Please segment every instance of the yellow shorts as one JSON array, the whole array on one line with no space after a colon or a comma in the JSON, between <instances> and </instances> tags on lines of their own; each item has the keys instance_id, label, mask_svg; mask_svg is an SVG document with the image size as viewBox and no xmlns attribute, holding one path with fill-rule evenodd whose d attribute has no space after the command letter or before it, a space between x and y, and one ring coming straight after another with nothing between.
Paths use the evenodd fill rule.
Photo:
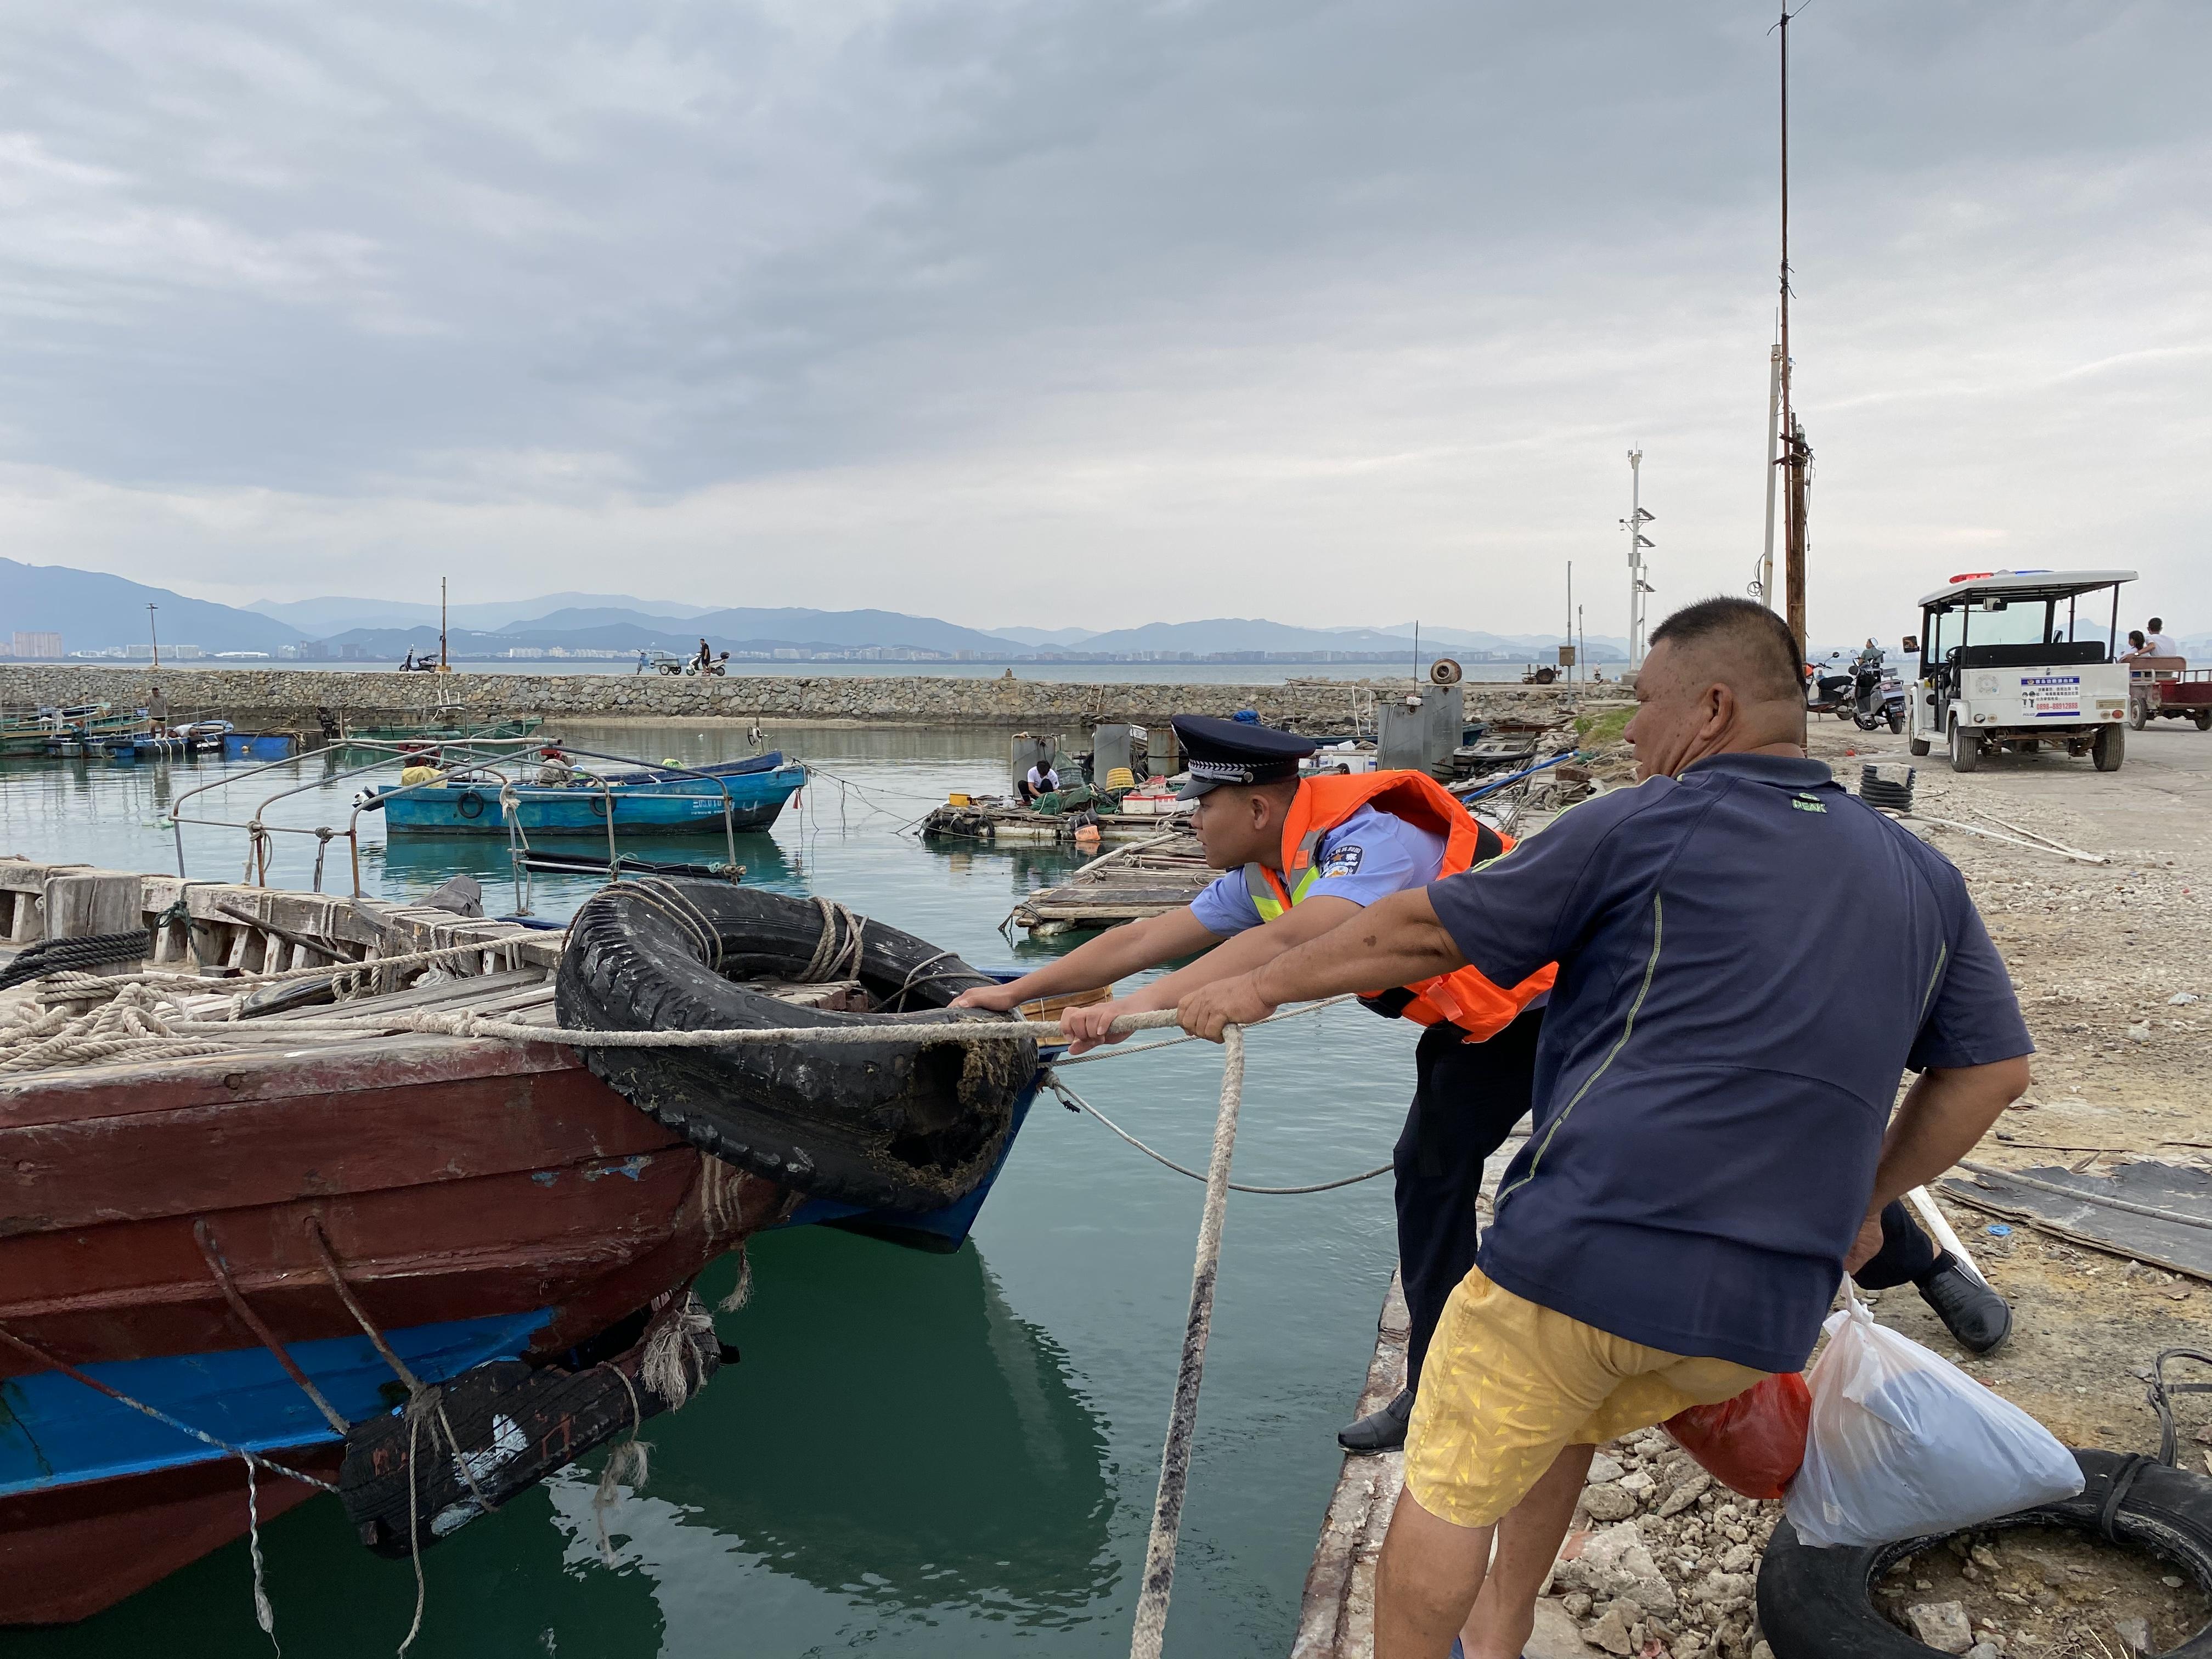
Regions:
<instances>
[{"instance_id":1,"label":"yellow shorts","mask_svg":"<svg viewBox=\"0 0 2212 1659\"><path fill-rule=\"evenodd\" d=\"M1767 1374L1718 1358L1683 1357L1626 1340L1512 1294L1489 1280L1478 1267L1452 1291L1425 1359L1407 1441L1406 1485L1422 1508L1451 1523L1471 1528L1489 1525L1516 1506L1568 1444L1599 1444L1660 1422L1692 1406L1733 1399Z\"/></svg>"}]
</instances>

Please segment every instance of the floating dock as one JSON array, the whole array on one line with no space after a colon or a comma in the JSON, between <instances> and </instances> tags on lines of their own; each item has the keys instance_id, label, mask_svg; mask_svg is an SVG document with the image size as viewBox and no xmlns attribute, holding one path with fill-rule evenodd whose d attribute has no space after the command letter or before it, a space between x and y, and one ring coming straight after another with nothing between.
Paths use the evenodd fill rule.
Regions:
<instances>
[{"instance_id":1,"label":"floating dock","mask_svg":"<svg viewBox=\"0 0 2212 1659\"><path fill-rule=\"evenodd\" d=\"M1094 824L1103 843L1150 840L1162 835L1168 821L1158 815L1094 811L1088 808L1057 813L1042 813L1019 803L995 797L975 796L935 807L919 827L922 835L998 844L1073 844L1079 827Z\"/></svg>"},{"instance_id":2,"label":"floating dock","mask_svg":"<svg viewBox=\"0 0 2212 1659\"><path fill-rule=\"evenodd\" d=\"M1163 914L1190 903L1220 872L1206 864L1195 837L1183 830L1162 831L1155 819L1151 836L1085 865L1066 883L1026 895L1007 919L1040 938L1080 928L1103 928Z\"/></svg>"}]
</instances>

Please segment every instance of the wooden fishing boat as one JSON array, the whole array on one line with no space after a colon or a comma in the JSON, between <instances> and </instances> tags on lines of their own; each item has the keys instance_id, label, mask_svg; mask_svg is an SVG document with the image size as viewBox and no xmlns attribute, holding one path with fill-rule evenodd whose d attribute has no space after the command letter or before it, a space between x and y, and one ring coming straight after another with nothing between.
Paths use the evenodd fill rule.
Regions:
<instances>
[{"instance_id":1,"label":"wooden fishing boat","mask_svg":"<svg viewBox=\"0 0 2212 1659\"><path fill-rule=\"evenodd\" d=\"M692 769L644 769L612 771L555 787L523 783L507 785L488 768L481 777L459 774L436 784L374 791L364 797L364 806L384 811L391 834L510 834L510 815L523 836L606 836L611 823L617 835L693 835L720 830L761 830L769 828L805 781L805 769L773 751L763 756Z\"/></svg>"},{"instance_id":2,"label":"wooden fishing boat","mask_svg":"<svg viewBox=\"0 0 2212 1659\"><path fill-rule=\"evenodd\" d=\"M699 1376L715 1363L711 1328L684 1289L708 1263L765 1226L816 1218L949 1249L964 1235L1004 1157L958 1205L910 1216L808 1206L798 1192L703 1154L593 1076L572 1047L386 1031L335 1039L301 1024L337 988L319 974L256 992L222 1051L137 1060L126 1052L0 1076L0 1626L70 1621L95 1613L240 1535L249 1524L245 1450L280 1468L338 1485L365 1544L398 1555L481 1512L460 1481L515 1491L658 1407L641 1356L660 1331L700 1343ZM561 933L373 902L0 859L0 938L28 948L53 927L114 936L119 908L149 931L151 965L221 975L361 964L396 981L423 966L374 967L424 950L449 952L436 975L402 989L368 988L343 1007L350 1018L459 1009L551 1024ZM404 1407L416 1386L445 1389L461 1435L453 1451L425 1443L423 1486L444 1483L416 1521L405 1494L417 1467ZM252 1498L262 1522L317 1495L316 1486L261 1468ZM177 994L186 1009L230 1000L219 976ZM857 982L786 988L803 1004L860 993Z\"/></svg>"},{"instance_id":3,"label":"wooden fishing boat","mask_svg":"<svg viewBox=\"0 0 2212 1659\"><path fill-rule=\"evenodd\" d=\"M379 745L414 743L441 744L525 739L537 733L544 724L541 717L520 717L489 721L442 719L360 725L347 723L342 730L345 742Z\"/></svg>"}]
</instances>

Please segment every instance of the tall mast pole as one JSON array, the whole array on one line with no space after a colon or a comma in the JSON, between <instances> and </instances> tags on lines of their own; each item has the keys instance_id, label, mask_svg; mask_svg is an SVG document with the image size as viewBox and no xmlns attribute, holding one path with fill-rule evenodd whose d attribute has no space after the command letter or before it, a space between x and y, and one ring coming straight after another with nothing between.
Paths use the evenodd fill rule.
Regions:
<instances>
[{"instance_id":1,"label":"tall mast pole","mask_svg":"<svg viewBox=\"0 0 2212 1659\"><path fill-rule=\"evenodd\" d=\"M1778 344L1771 348L1770 403L1765 453L1765 501L1763 552L1759 579L1759 599L1771 610L1777 602L1774 581L1775 517L1778 464L1777 453L1782 374L1782 350Z\"/></svg>"},{"instance_id":2,"label":"tall mast pole","mask_svg":"<svg viewBox=\"0 0 2212 1659\"><path fill-rule=\"evenodd\" d=\"M1571 558L1566 563L1567 631L1564 636L1564 642L1571 647L1575 640L1574 628L1573 562ZM1579 660L1571 666L1571 672L1568 678L1571 681L1578 676Z\"/></svg>"},{"instance_id":3,"label":"tall mast pole","mask_svg":"<svg viewBox=\"0 0 2212 1659\"><path fill-rule=\"evenodd\" d=\"M1806 610L1805 458L1802 434L1792 411L1792 365L1790 333L1790 269L1788 247L1789 196L1787 29L1791 16L1785 9L1779 16L1781 258L1779 275L1780 424L1789 477L1785 492L1785 616L1802 655L1807 647Z\"/></svg>"},{"instance_id":4,"label":"tall mast pole","mask_svg":"<svg viewBox=\"0 0 2212 1659\"><path fill-rule=\"evenodd\" d=\"M441 653L439 671L441 674L450 672L447 653L447 579L441 576L441 630L440 634Z\"/></svg>"}]
</instances>

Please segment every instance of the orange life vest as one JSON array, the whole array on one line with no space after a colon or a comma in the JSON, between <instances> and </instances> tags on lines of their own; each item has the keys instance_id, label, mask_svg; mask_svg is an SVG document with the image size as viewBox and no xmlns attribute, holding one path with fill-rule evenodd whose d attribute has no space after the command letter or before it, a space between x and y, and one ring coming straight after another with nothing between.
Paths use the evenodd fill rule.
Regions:
<instances>
[{"instance_id":1,"label":"orange life vest","mask_svg":"<svg viewBox=\"0 0 2212 1659\"><path fill-rule=\"evenodd\" d=\"M1279 871L1255 862L1243 867L1248 892L1263 922L1280 915L1310 894L1322 874L1314 857L1322 837L1366 805L1447 839L1439 876L1459 873L1504 854L1516 842L1476 820L1458 800L1425 774L1403 770L1314 777L1302 781L1285 823ZM1501 989L1472 966L1364 1000L1425 1025L1446 1020L1465 1030L1470 1041L1485 1041L1510 1023L1531 1000L1552 988L1557 966L1549 963L1510 990Z\"/></svg>"}]
</instances>

